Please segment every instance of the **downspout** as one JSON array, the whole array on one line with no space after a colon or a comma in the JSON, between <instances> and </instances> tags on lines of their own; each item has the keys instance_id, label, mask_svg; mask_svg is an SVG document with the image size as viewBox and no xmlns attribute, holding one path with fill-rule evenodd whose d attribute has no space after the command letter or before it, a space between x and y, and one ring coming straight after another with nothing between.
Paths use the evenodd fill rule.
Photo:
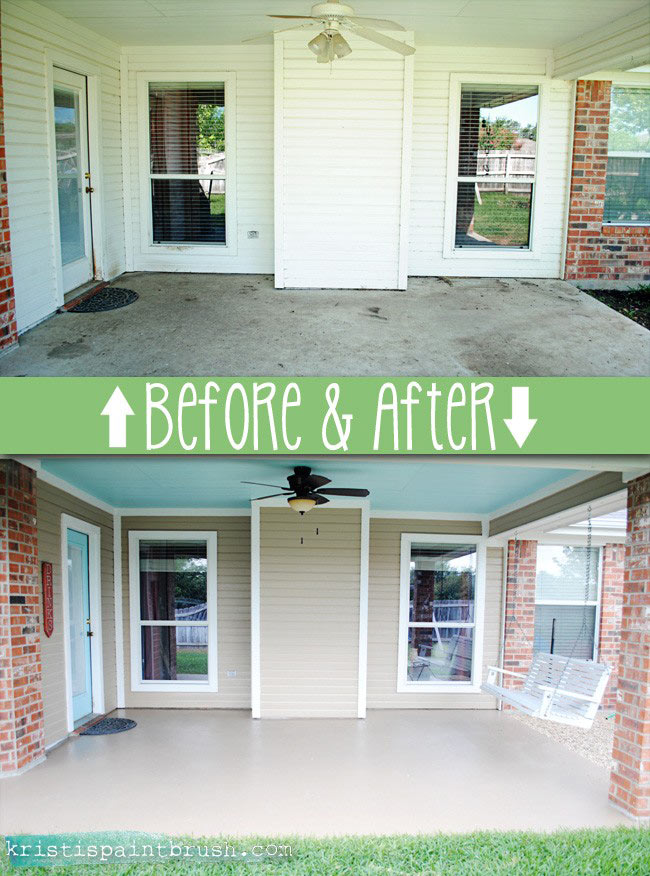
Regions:
<instances>
[{"instance_id":1,"label":"downspout","mask_svg":"<svg viewBox=\"0 0 650 876\"><path fill-rule=\"evenodd\" d=\"M561 275L560 279L565 279L566 275L566 265L568 242L569 220L571 203L573 160L576 109L577 80L573 80L571 88L571 103L569 149L569 159L567 189L565 199L561 261Z\"/></svg>"}]
</instances>

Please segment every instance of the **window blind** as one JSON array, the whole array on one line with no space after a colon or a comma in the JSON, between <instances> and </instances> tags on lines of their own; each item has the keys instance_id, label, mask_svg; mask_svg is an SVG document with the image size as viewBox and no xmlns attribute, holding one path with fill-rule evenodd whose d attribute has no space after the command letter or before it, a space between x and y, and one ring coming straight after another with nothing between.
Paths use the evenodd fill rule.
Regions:
<instances>
[{"instance_id":1,"label":"window blind","mask_svg":"<svg viewBox=\"0 0 650 876\"><path fill-rule=\"evenodd\" d=\"M641 224L650 223L650 88L613 87L611 98L605 202L603 217L604 223Z\"/></svg>"}]
</instances>

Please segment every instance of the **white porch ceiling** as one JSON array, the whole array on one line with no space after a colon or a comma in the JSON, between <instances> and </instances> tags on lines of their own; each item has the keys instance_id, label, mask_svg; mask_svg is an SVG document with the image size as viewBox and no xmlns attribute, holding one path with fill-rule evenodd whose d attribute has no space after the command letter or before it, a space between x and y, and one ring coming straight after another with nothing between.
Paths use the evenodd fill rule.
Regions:
<instances>
[{"instance_id":1,"label":"white porch ceiling","mask_svg":"<svg viewBox=\"0 0 650 876\"><path fill-rule=\"evenodd\" d=\"M637 0L485 0L357 0L352 3L357 14L391 18L415 33L417 45L504 46L537 49L551 49L612 23L622 16L648 7ZM39 0L42 5L121 45L229 45L284 25L265 16L269 13L305 15L310 13L311 0Z\"/></svg>"}]
</instances>

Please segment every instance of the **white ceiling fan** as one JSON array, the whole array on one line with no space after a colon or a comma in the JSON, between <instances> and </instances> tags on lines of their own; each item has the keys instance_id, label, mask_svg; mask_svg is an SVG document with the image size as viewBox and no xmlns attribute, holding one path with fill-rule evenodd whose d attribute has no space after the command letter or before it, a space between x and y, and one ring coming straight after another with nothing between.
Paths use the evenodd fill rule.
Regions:
<instances>
[{"instance_id":1,"label":"white ceiling fan","mask_svg":"<svg viewBox=\"0 0 650 876\"><path fill-rule=\"evenodd\" d=\"M272 18L303 22L298 24L243 41L252 42L264 40L276 33L319 26L324 29L308 43L308 47L316 55L318 63L330 63L338 58L342 58L351 53L352 49L340 31L347 30L369 41L405 56L414 54L414 47L378 32L375 28L402 31L406 29L399 24L388 20L356 16L353 7L337 0L330 0L330 2L317 3L312 8L310 15L267 15Z\"/></svg>"}]
</instances>

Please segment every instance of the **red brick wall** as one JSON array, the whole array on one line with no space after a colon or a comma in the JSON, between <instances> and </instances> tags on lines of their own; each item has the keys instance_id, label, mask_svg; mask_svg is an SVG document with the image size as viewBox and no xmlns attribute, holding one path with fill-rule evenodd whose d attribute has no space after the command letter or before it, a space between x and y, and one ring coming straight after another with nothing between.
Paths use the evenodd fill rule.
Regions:
<instances>
[{"instance_id":1,"label":"red brick wall","mask_svg":"<svg viewBox=\"0 0 650 876\"><path fill-rule=\"evenodd\" d=\"M39 603L39 581L36 512L35 476L32 470L14 461L1 461L0 466L0 772L10 773L22 769L44 754L44 738Z\"/></svg>"},{"instance_id":2,"label":"red brick wall","mask_svg":"<svg viewBox=\"0 0 650 876\"><path fill-rule=\"evenodd\" d=\"M0 350L4 349L17 342L17 330L13 281L11 262L9 220L4 129L4 114L1 47L0 48Z\"/></svg>"},{"instance_id":3,"label":"red brick wall","mask_svg":"<svg viewBox=\"0 0 650 876\"><path fill-rule=\"evenodd\" d=\"M620 657L618 671L618 684L619 690L613 750L614 767L611 774L610 801L638 819L650 819L650 474L628 483L628 514L624 577Z\"/></svg>"},{"instance_id":4,"label":"red brick wall","mask_svg":"<svg viewBox=\"0 0 650 876\"><path fill-rule=\"evenodd\" d=\"M590 280L615 281L632 285L650 280L650 227L603 225L611 87L611 81L577 81L570 203L569 211L565 278L569 280Z\"/></svg>"},{"instance_id":5,"label":"red brick wall","mask_svg":"<svg viewBox=\"0 0 650 876\"><path fill-rule=\"evenodd\" d=\"M602 568L601 609L599 629L599 660L611 667L612 671L603 702L603 709L614 709L616 705L618 685L617 677L620 643L620 634L622 607L625 546L621 544L606 544L602 550Z\"/></svg>"},{"instance_id":6,"label":"red brick wall","mask_svg":"<svg viewBox=\"0 0 650 876\"><path fill-rule=\"evenodd\" d=\"M510 540L508 545L505 624L503 668L517 672L527 672L532 661L534 637L537 542L526 540ZM504 680L506 686L517 686L514 679L510 679L506 676Z\"/></svg>"}]
</instances>

